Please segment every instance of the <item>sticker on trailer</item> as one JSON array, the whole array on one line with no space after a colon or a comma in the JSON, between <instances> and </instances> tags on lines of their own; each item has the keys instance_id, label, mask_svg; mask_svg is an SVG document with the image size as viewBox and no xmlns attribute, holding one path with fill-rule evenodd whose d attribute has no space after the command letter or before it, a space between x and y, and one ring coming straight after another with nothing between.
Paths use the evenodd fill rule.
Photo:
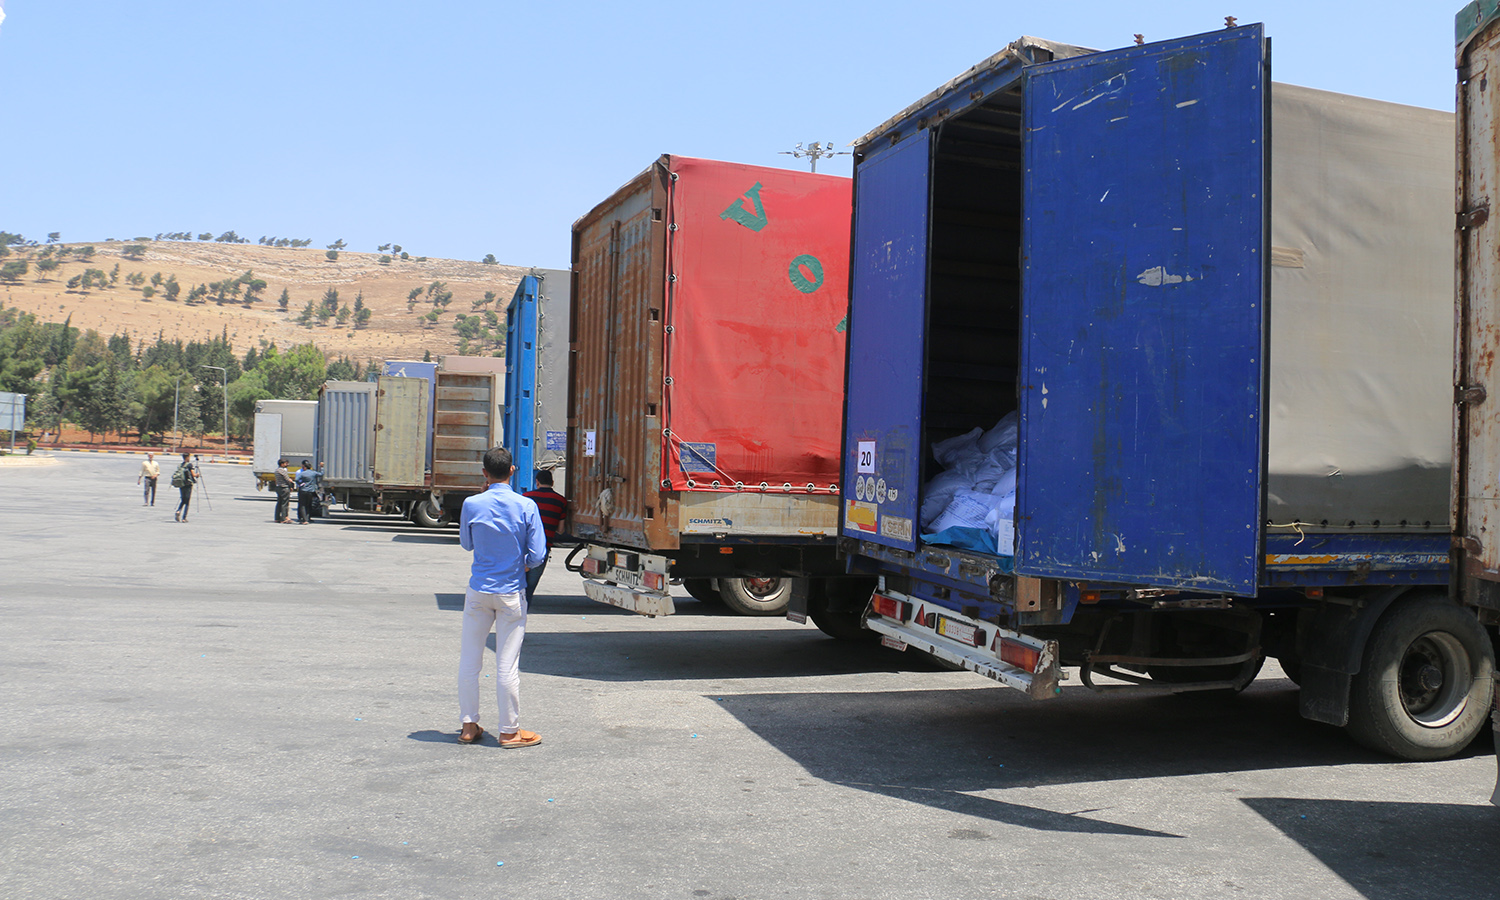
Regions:
<instances>
[{"instance_id":1,"label":"sticker on trailer","mask_svg":"<svg viewBox=\"0 0 1500 900\"><path fill-rule=\"evenodd\" d=\"M876 483L874 494L876 502L883 505L887 500L887 486L884 478L880 478Z\"/></svg>"},{"instance_id":2,"label":"sticker on trailer","mask_svg":"<svg viewBox=\"0 0 1500 900\"><path fill-rule=\"evenodd\" d=\"M873 534L877 532L877 507L873 504L849 499L846 504L846 511L845 518L847 526L856 530Z\"/></svg>"},{"instance_id":3,"label":"sticker on trailer","mask_svg":"<svg viewBox=\"0 0 1500 900\"><path fill-rule=\"evenodd\" d=\"M856 477L855 490L855 496L860 501L864 501L867 499L866 494L866 481L865 476L861 475Z\"/></svg>"},{"instance_id":4,"label":"sticker on trailer","mask_svg":"<svg viewBox=\"0 0 1500 900\"><path fill-rule=\"evenodd\" d=\"M585 431L585 457L596 457L596 432L592 430Z\"/></svg>"},{"instance_id":5,"label":"sticker on trailer","mask_svg":"<svg viewBox=\"0 0 1500 900\"><path fill-rule=\"evenodd\" d=\"M908 518L888 515L880 517L880 534L885 537L903 541L911 541L913 533L912 520Z\"/></svg>"},{"instance_id":6,"label":"sticker on trailer","mask_svg":"<svg viewBox=\"0 0 1500 900\"><path fill-rule=\"evenodd\" d=\"M560 431L548 430L545 434L545 449L549 451L560 452L566 452L566 445L567 437L565 431Z\"/></svg>"},{"instance_id":7,"label":"sticker on trailer","mask_svg":"<svg viewBox=\"0 0 1500 900\"><path fill-rule=\"evenodd\" d=\"M682 473L713 473L717 471L716 462L716 443L706 442L681 442L680 447L680 465Z\"/></svg>"},{"instance_id":8,"label":"sticker on trailer","mask_svg":"<svg viewBox=\"0 0 1500 900\"><path fill-rule=\"evenodd\" d=\"M876 441L859 441L857 445L857 473L870 474L875 474Z\"/></svg>"}]
</instances>

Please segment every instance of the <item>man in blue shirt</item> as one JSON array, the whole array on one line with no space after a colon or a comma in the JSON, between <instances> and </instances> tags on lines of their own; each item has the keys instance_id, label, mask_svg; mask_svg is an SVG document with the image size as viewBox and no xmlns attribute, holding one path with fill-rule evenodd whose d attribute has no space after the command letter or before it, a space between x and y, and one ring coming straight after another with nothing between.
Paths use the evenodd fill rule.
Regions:
<instances>
[{"instance_id":1,"label":"man in blue shirt","mask_svg":"<svg viewBox=\"0 0 1500 900\"><path fill-rule=\"evenodd\" d=\"M298 498L298 524L306 525L314 513L318 480L322 475L322 471L313 469L311 460L303 460L301 469L295 474L295 482Z\"/></svg>"},{"instance_id":2,"label":"man in blue shirt","mask_svg":"<svg viewBox=\"0 0 1500 900\"><path fill-rule=\"evenodd\" d=\"M487 638L492 626L496 634L496 692L499 715L497 735L501 748L525 748L541 743L540 735L519 728L519 653L524 634L527 611L526 592L526 571L545 562L547 551L543 525L536 503L515 492L508 483L515 470L510 452L501 446L486 451L483 462L487 490L464 501L460 524L461 547L474 553L466 596L458 687L462 727L458 740L465 744L477 744L485 734L478 724L478 682Z\"/></svg>"}]
</instances>

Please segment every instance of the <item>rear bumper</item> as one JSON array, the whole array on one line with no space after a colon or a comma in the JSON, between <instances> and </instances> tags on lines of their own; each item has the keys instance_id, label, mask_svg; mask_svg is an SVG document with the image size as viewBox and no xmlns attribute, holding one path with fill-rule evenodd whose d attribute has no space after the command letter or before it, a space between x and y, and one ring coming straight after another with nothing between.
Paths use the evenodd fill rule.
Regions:
<instances>
[{"instance_id":1,"label":"rear bumper","mask_svg":"<svg viewBox=\"0 0 1500 900\"><path fill-rule=\"evenodd\" d=\"M938 658L1023 692L1034 699L1046 699L1060 693L1061 672L1056 643L1013 632L990 623L969 618L959 613L889 591L881 591L882 595L894 598L908 604L907 619L899 621L876 613L872 608L866 617L865 627L882 635L884 644L900 649L914 647ZM1031 669L1001 659L1002 640L1035 652L1036 660ZM956 640L943 632L962 631L966 629L983 636L977 645Z\"/></svg>"},{"instance_id":2,"label":"rear bumper","mask_svg":"<svg viewBox=\"0 0 1500 900\"><path fill-rule=\"evenodd\" d=\"M673 599L670 595L642 592L596 580L584 578L584 592L589 599L652 617L672 615L676 612Z\"/></svg>"}]
</instances>

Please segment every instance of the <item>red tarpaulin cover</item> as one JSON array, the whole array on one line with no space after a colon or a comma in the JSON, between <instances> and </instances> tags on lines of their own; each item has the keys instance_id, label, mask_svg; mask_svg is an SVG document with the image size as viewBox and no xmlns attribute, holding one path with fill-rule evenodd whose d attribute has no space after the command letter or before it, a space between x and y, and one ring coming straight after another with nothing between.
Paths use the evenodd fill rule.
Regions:
<instances>
[{"instance_id":1,"label":"red tarpaulin cover","mask_svg":"<svg viewBox=\"0 0 1500 900\"><path fill-rule=\"evenodd\" d=\"M758 490L762 482L779 491L785 483L804 493L810 483L822 494L839 480L852 185L848 178L672 156L673 180L669 203L669 265L666 350L666 412L662 479L678 490L735 490L736 481Z\"/></svg>"}]
</instances>

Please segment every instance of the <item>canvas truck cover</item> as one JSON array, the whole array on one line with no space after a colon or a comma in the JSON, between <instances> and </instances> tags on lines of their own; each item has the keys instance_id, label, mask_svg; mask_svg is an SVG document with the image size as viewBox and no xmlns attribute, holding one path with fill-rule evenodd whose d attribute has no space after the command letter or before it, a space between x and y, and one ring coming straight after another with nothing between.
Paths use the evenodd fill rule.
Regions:
<instances>
[{"instance_id":1,"label":"canvas truck cover","mask_svg":"<svg viewBox=\"0 0 1500 900\"><path fill-rule=\"evenodd\" d=\"M575 224L569 475L576 533L657 549L675 548L683 535L735 533L746 527L761 535L832 533L836 527L851 189L850 179L667 155Z\"/></svg>"},{"instance_id":2,"label":"canvas truck cover","mask_svg":"<svg viewBox=\"0 0 1500 900\"><path fill-rule=\"evenodd\" d=\"M1266 514L1274 530L1447 531L1452 458L1454 114L1277 83L1272 86L1271 223L1271 331Z\"/></svg>"}]
</instances>

